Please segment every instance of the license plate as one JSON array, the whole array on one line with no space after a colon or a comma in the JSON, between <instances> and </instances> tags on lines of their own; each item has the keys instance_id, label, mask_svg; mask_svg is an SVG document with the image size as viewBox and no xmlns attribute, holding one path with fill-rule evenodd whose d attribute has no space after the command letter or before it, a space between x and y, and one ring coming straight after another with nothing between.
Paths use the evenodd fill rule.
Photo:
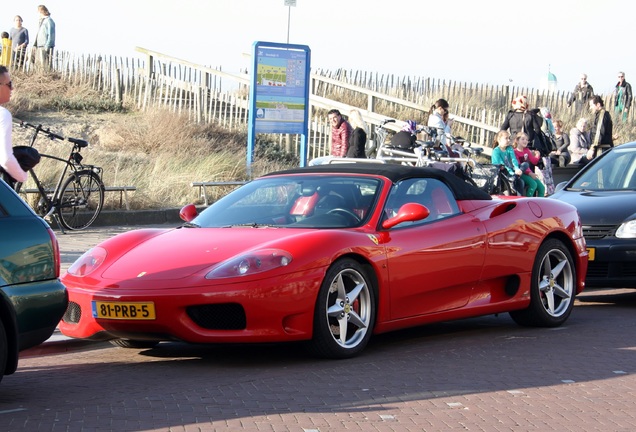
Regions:
<instances>
[{"instance_id":1,"label":"license plate","mask_svg":"<svg viewBox=\"0 0 636 432\"><path fill-rule=\"evenodd\" d=\"M588 261L592 261L595 260L595 248L591 247L589 247L588 249L587 247L588 255Z\"/></svg>"},{"instance_id":2,"label":"license plate","mask_svg":"<svg viewBox=\"0 0 636 432\"><path fill-rule=\"evenodd\" d=\"M92 301L92 312L94 318L109 319L140 320L152 320L156 319L154 303L150 302L112 302Z\"/></svg>"}]
</instances>

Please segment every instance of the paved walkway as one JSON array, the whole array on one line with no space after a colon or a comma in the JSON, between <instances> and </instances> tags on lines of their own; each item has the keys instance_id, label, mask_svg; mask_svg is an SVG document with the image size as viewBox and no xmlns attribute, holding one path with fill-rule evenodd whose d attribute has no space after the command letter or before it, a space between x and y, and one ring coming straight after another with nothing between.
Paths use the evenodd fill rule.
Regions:
<instances>
[{"instance_id":1,"label":"paved walkway","mask_svg":"<svg viewBox=\"0 0 636 432\"><path fill-rule=\"evenodd\" d=\"M636 430L636 320L636 291L632 290L587 291L577 299L573 314L564 326L553 329L525 328L515 325L507 314L430 325L374 337L362 356L344 361L327 361L311 358L297 345L271 345L211 346L166 342L151 350L116 348L105 342L91 343L74 340L53 340L23 353L17 373L6 377L0 386L0 431L83 431L274 431L281 432L398 431L572 431L629 432ZM101 227L59 236L64 268L86 250L106 238L137 227Z\"/></svg>"}]
</instances>

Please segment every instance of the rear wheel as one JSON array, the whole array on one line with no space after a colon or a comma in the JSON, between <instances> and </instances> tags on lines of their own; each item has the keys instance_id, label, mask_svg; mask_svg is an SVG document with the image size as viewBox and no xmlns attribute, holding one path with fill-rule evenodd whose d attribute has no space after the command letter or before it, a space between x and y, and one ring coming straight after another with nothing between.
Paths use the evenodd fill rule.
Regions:
<instances>
[{"instance_id":1,"label":"rear wheel","mask_svg":"<svg viewBox=\"0 0 636 432\"><path fill-rule=\"evenodd\" d=\"M124 348L131 348L146 349L153 348L159 344L159 341L141 340L119 339L116 339L108 341L113 345Z\"/></svg>"},{"instance_id":2,"label":"rear wheel","mask_svg":"<svg viewBox=\"0 0 636 432\"><path fill-rule=\"evenodd\" d=\"M70 176L63 185L58 212L62 226L67 229L72 230L81 230L86 228L92 224L101 212L103 206L105 190L104 184L97 174L92 171L81 171Z\"/></svg>"},{"instance_id":3,"label":"rear wheel","mask_svg":"<svg viewBox=\"0 0 636 432\"><path fill-rule=\"evenodd\" d=\"M555 327L564 323L571 313L574 303L576 283L576 271L570 252L560 240L550 239L543 244L539 249L533 266L531 286L531 301L528 308L524 310L509 312L514 321L521 325L543 327Z\"/></svg>"},{"instance_id":4,"label":"rear wheel","mask_svg":"<svg viewBox=\"0 0 636 432\"><path fill-rule=\"evenodd\" d=\"M316 355L329 358L348 358L359 354L366 346L371 336L375 322L376 310L376 299L372 280L366 268L356 261L351 259L343 259L333 264L328 271L320 289L315 310L314 323L314 335L309 349Z\"/></svg>"}]
</instances>

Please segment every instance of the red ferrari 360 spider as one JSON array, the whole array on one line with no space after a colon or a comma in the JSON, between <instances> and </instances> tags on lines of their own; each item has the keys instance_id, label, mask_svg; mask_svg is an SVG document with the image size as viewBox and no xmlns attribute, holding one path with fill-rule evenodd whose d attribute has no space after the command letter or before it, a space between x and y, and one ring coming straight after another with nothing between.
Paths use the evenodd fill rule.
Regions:
<instances>
[{"instance_id":1,"label":"red ferrari 360 spider","mask_svg":"<svg viewBox=\"0 0 636 432\"><path fill-rule=\"evenodd\" d=\"M272 173L244 185L197 214L193 206L186 206L180 215L188 222L176 229L141 229L118 235L89 250L72 265L62 279L69 292L69 306L59 328L71 337L110 340L122 347L149 347L168 339L195 343L307 341L310 349L320 356L335 358L353 357L364 349L372 334L439 321L506 312L520 325L552 327L564 323L572 311L575 296L583 290L588 257L576 208L554 200L531 198L497 200L442 170L378 164L331 164Z\"/></svg>"}]
</instances>

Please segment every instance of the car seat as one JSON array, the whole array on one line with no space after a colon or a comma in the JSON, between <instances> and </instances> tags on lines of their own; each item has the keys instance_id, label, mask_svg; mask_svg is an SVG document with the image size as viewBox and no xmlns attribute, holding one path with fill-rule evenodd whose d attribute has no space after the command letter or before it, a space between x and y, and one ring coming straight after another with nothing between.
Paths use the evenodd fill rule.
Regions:
<instances>
[{"instance_id":1,"label":"car seat","mask_svg":"<svg viewBox=\"0 0 636 432\"><path fill-rule=\"evenodd\" d=\"M317 203L319 199L319 195L314 187L303 187L301 194L294 203L290 211L290 216L296 221L301 220L313 214Z\"/></svg>"}]
</instances>

